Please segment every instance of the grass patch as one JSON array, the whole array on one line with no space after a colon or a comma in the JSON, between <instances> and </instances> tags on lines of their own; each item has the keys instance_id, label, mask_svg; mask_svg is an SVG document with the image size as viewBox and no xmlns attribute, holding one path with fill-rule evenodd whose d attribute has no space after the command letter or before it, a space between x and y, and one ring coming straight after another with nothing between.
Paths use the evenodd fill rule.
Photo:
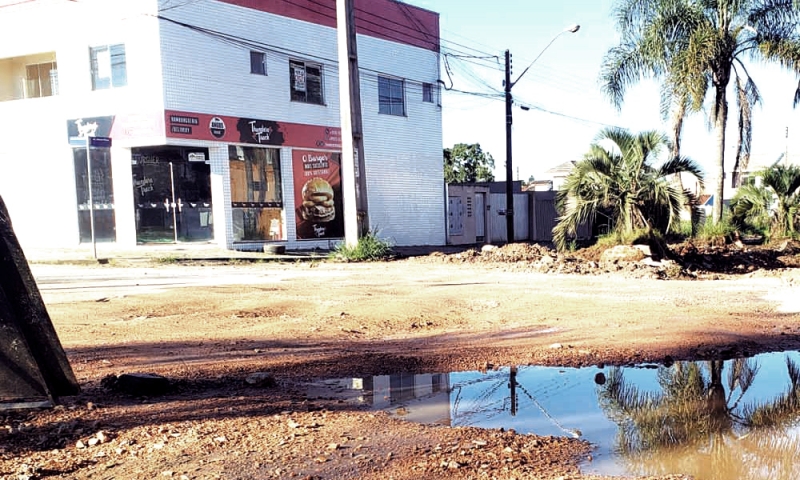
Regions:
<instances>
[{"instance_id":1,"label":"grass patch","mask_svg":"<svg viewBox=\"0 0 800 480\"><path fill-rule=\"evenodd\" d=\"M609 248L620 245L631 245L648 243L648 239L653 236L660 236L656 231L649 232L645 229L639 229L626 233L614 232L599 236L596 244L601 247Z\"/></svg>"},{"instance_id":2,"label":"grass patch","mask_svg":"<svg viewBox=\"0 0 800 480\"><path fill-rule=\"evenodd\" d=\"M725 214L722 218L720 222L714 222L711 217L707 217L705 223L700 225L695 236L696 239L705 242L716 245L721 245L727 243L737 229L731 220L730 215Z\"/></svg>"},{"instance_id":3,"label":"grass patch","mask_svg":"<svg viewBox=\"0 0 800 480\"><path fill-rule=\"evenodd\" d=\"M692 220L682 220L673 224L672 224L668 232L668 235L673 236L684 238L689 238L693 235Z\"/></svg>"},{"instance_id":4,"label":"grass patch","mask_svg":"<svg viewBox=\"0 0 800 480\"><path fill-rule=\"evenodd\" d=\"M375 231L371 231L359 238L358 243L354 246L349 246L344 243L338 244L330 256L334 259L351 262L379 261L388 259L393 256L392 246L390 242L380 239Z\"/></svg>"},{"instance_id":5,"label":"grass patch","mask_svg":"<svg viewBox=\"0 0 800 480\"><path fill-rule=\"evenodd\" d=\"M154 259L155 263L167 265L172 265L178 263L180 259L176 256L172 255L164 255L166 256L161 256L157 257Z\"/></svg>"}]
</instances>

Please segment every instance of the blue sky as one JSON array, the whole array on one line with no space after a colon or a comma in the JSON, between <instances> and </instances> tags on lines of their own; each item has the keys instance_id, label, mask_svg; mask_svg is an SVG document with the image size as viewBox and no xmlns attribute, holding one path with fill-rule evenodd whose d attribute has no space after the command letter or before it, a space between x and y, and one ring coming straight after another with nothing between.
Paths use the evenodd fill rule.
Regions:
<instances>
[{"instance_id":1,"label":"blue sky","mask_svg":"<svg viewBox=\"0 0 800 480\"><path fill-rule=\"evenodd\" d=\"M513 57L513 81L555 36L559 35L512 90L516 103L533 107L527 111L514 107L513 156L515 179L544 178L547 169L569 160L579 159L602 128L611 125L638 131L653 129L666 132L669 126L660 117L658 86L647 79L628 91L621 112L614 109L599 88L598 77L602 59L609 48L617 44L618 38L611 15L613 0L492 0L404 0L410 3L439 13L443 54L497 55L498 59L459 59L448 56L454 89L483 93L502 92L504 50L509 49ZM798 78L777 66L751 65L750 72L762 92L763 102L754 115L753 164L774 160L787 149L786 127L789 127L789 157L800 156L800 125L797 121L800 111L792 110L792 101ZM443 92L443 131L445 148L457 143L480 143L495 159L497 180L505 179L505 123L503 98L491 99L449 92ZM707 116L702 112L693 115L687 122L683 137L683 153L697 161L707 172L712 170L714 159L714 136L707 126ZM565 28L576 23L581 25L579 32L559 34ZM732 146L735 132L729 129L727 145ZM729 127L735 127L735 115L729 122ZM729 95L732 114L735 105ZM730 146L727 158L733 160ZM442 78L448 78L443 67Z\"/></svg>"}]
</instances>

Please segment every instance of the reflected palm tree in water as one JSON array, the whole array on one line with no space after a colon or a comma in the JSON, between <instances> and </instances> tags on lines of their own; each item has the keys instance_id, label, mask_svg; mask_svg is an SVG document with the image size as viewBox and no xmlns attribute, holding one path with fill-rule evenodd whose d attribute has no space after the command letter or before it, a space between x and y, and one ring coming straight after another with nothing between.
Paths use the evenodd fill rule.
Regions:
<instances>
[{"instance_id":1,"label":"reflected palm tree in water","mask_svg":"<svg viewBox=\"0 0 800 480\"><path fill-rule=\"evenodd\" d=\"M751 387L759 371L759 365L753 359L739 359L726 363L722 361L696 362L679 362L669 368L659 367L657 380L661 391L644 391L627 381L622 368L611 369L604 384L597 387L600 404L607 416L619 426L616 446L633 471L640 470L646 474L689 473L700 479L751 479L800 478L800 466L795 466L794 461L800 454L800 439L787 430L800 419L800 370L795 362L787 356L786 367L789 383L785 391L774 398L758 402L742 402L744 395Z\"/></svg>"}]
</instances>

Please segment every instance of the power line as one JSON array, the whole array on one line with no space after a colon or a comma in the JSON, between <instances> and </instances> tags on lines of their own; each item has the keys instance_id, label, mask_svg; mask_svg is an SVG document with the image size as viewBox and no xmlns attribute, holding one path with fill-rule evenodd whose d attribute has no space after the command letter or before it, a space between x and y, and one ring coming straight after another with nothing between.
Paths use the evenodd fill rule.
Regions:
<instances>
[{"instance_id":1,"label":"power line","mask_svg":"<svg viewBox=\"0 0 800 480\"><path fill-rule=\"evenodd\" d=\"M444 49L450 50L466 58L481 59L499 59L499 55L493 55L489 53L478 51L470 47L464 46L462 47L476 52L480 55L473 55L468 52L449 47L443 47L442 42L462 46L454 42L445 40L429 32L423 31L419 26L414 27L357 7L356 11L365 14L356 18L360 31L373 34L378 37L387 37L392 40L405 43L407 38L390 35L389 32L429 44L433 46L438 46L440 51ZM315 13L330 20L336 21L336 16L301 5L290 0L282 0L285 2L308 11ZM423 35L414 35L409 32L387 29L386 24L392 24L415 33ZM318 6L335 12L335 8L315 0L307 0ZM378 31L364 25L365 23L386 30ZM368 19L363 15L368 15L377 18L379 22ZM412 23L416 20L409 17L409 13L403 12Z\"/></svg>"},{"instance_id":2,"label":"power line","mask_svg":"<svg viewBox=\"0 0 800 480\"><path fill-rule=\"evenodd\" d=\"M181 22L159 14L157 18L217 39L225 43L240 47L244 47L251 50L269 52L272 58L284 60L288 52L300 58L306 58L316 60L323 66L329 68L334 72L338 71L338 61L323 56L310 54L287 48L260 42L235 35ZM363 72L369 72L372 76L363 76L362 83L378 86L378 76L389 75L384 72L363 67L358 68ZM424 84L435 84L437 80L426 81L409 78L403 78L409 87L418 88L418 92L422 92ZM417 93L410 89L409 93Z\"/></svg>"},{"instance_id":3,"label":"power line","mask_svg":"<svg viewBox=\"0 0 800 480\"><path fill-rule=\"evenodd\" d=\"M515 102L518 106L529 109L533 109L545 113L552 115L561 117L586 124L593 124L606 127L619 128L624 128L619 126L583 118L561 112L551 110L541 106L524 102Z\"/></svg>"},{"instance_id":4,"label":"power line","mask_svg":"<svg viewBox=\"0 0 800 480\"><path fill-rule=\"evenodd\" d=\"M6 4L4 5L0 5L0 8L5 8L12 7L20 5L27 3L30 3L37 0L22 0L15 3Z\"/></svg>"},{"instance_id":5,"label":"power line","mask_svg":"<svg viewBox=\"0 0 800 480\"><path fill-rule=\"evenodd\" d=\"M373 34L378 37L387 37L392 40L399 42L405 43L403 38L391 35L387 32L395 33L399 35L404 35L415 40L429 44L433 47L439 47L438 43L433 42L427 38L423 38L396 31L396 30L387 29L383 32L373 30L361 25L359 29ZM282 0L286 3L316 14L328 19L336 21L337 19L335 15L330 15L315 9L294 2L290 0ZM308 0L312 3L335 11L335 8L320 3L315 0ZM360 20L362 20L379 27L384 28L384 25L361 18ZM409 28L411 27L403 26Z\"/></svg>"},{"instance_id":6,"label":"power line","mask_svg":"<svg viewBox=\"0 0 800 480\"><path fill-rule=\"evenodd\" d=\"M274 54L282 55L279 57L282 61L287 52L295 54L305 58L310 58L318 60L334 71L338 71L338 61L325 57L274 45L264 43L238 36L181 22L158 14L158 18L218 39L229 44L256 50L267 50ZM452 88L446 88L445 90L453 93L497 100L502 100L502 93L484 81L473 75L473 79L493 91L489 92L478 92ZM581 122L607 126L614 126L548 109L538 105L528 104L528 108L532 108L546 113ZM362 81L373 86L378 84L377 77L385 73L375 70L361 67L360 71L369 72L375 74L373 79L369 76L362 77ZM409 87L419 86L418 92L422 92L422 85L429 82L406 78ZM411 88L408 93L416 93Z\"/></svg>"}]
</instances>

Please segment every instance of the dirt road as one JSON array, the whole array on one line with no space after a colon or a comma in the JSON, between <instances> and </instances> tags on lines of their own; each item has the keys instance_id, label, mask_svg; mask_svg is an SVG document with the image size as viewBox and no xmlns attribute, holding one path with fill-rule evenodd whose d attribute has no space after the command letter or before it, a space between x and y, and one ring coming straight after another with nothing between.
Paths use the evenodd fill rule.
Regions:
<instances>
[{"instance_id":1,"label":"dirt road","mask_svg":"<svg viewBox=\"0 0 800 480\"><path fill-rule=\"evenodd\" d=\"M589 455L590 447L572 438L542 438L505 432L417 425L356 409L326 398L307 398L297 384L312 378L476 370L492 365L536 364L578 366L718 358L800 348L800 306L794 270L766 274L759 271L727 280L693 281L630 278L617 274L587 276L544 274L507 265L454 264L414 259L396 262L369 264L312 263L268 265L150 267L141 276L169 278L168 269L181 268L178 281L159 283L159 291L137 290L133 276L108 266L87 268L81 277L116 278L121 282L90 282L84 287L63 279L76 277L75 266L52 266L36 271L50 314L85 393L55 411L6 415L0 429L0 475L69 478L409 478L582 478L575 463ZM101 387L102 378L126 372L155 372L173 380L174 390L162 398L136 398ZM243 381L252 372L271 372L277 385L257 388ZM88 443L100 430L105 440ZM230 285L239 274L243 285Z\"/></svg>"}]
</instances>

